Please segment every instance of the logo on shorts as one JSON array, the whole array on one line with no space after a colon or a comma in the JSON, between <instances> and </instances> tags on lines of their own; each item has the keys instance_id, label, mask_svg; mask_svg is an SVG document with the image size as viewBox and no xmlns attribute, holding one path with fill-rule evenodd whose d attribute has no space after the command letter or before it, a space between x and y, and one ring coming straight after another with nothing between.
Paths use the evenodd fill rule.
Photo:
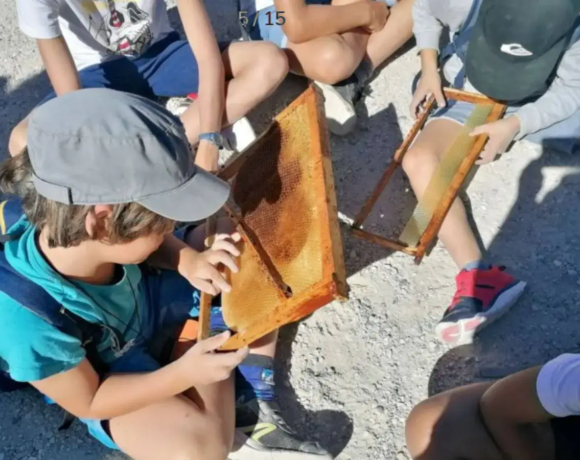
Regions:
<instances>
[{"instance_id":1,"label":"logo on shorts","mask_svg":"<svg viewBox=\"0 0 580 460\"><path fill-rule=\"evenodd\" d=\"M502 52L515 56L521 57L525 57L532 56L533 53L526 49L520 44L514 44L503 44L500 48Z\"/></svg>"}]
</instances>

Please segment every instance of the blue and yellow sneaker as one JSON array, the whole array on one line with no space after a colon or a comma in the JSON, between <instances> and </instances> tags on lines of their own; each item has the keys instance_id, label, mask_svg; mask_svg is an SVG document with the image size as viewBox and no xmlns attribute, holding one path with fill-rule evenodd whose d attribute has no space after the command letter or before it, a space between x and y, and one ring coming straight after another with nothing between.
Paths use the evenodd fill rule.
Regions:
<instances>
[{"instance_id":1,"label":"blue and yellow sneaker","mask_svg":"<svg viewBox=\"0 0 580 460\"><path fill-rule=\"evenodd\" d=\"M282 417L274 393L274 382L273 359L265 356L251 355L239 366L236 378L237 405L236 410L236 438L233 452L229 456L229 460L332 460L333 456L317 443L302 440L288 425Z\"/></svg>"}]
</instances>

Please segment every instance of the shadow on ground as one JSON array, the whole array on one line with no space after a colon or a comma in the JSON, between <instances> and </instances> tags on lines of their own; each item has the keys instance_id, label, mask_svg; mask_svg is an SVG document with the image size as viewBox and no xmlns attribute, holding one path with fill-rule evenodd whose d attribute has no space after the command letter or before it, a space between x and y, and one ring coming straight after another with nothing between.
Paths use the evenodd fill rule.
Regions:
<instances>
[{"instance_id":1,"label":"shadow on ground","mask_svg":"<svg viewBox=\"0 0 580 460\"><path fill-rule=\"evenodd\" d=\"M459 347L448 352L438 361L431 375L429 386L430 396L466 383L502 377L522 369L544 363L562 353L580 351L580 314L580 269L578 265L580 258L580 215L577 211L580 197L580 157L545 150L543 155L529 164L521 175L517 200L501 228L487 250L487 259L495 263L508 266L510 273L529 284L526 293L507 315L481 334L473 345Z\"/></svg>"},{"instance_id":2,"label":"shadow on ground","mask_svg":"<svg viewBox=\"0 0 580 460\"><path fill-rule=\"evenodd\" d=\"M300 404L296 393L289 382L292 371L292 349L299 327L299 323L293 323L281 329L278 345L276 361L276 376L279 387L280 402L283 414L290 425L305 439L317 441L336 457L345 449L353 434L353 422L345 412L332 410L309 411ZM316 378L316 375L311 375L310 378Z\"/></svg>"}]
</instances>

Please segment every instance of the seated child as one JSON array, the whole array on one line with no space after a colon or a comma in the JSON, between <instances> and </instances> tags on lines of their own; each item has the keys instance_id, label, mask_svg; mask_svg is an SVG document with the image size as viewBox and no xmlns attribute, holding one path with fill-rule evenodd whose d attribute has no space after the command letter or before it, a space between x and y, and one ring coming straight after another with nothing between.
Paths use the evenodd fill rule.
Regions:
<instances>
[{"instance_id":1,"label":"seated child","mask_svg":"<svg viewBox=\"0 0 580 460\"><path fill-rule=\"evenodd\" d=\"M37 41L40 54L54 91L41 102L81 88L109 88L149 97L184 97L191 93L197 93L197 101L181 116L189 141L195 145L201 140L196 161L206 169L215 170L218 147L225 143L229 149L241 149L255 138L253 131L245 118L235 129L224 132L225 139L218 135L223 126L228 126L240 119L273 91L287 74L287 59L276 47L265 43L248 44L244 43L218 44L202 0L178 0L177 5L188 40L182 40L170 25L164 0L123 1L113 0L100 1L54 0L19 0L17 4L19 25L24 33ZM24 119L12 132L9 143L9 152L14 156L24 149L28 119Z\"/></svg>"},{"instance_id":2,"label":"seated child","mask_svg":"<svg viewBox=\"0 0 580 460\"><path fill-rule=\"evenodd\" d=\"M487 134L489 138L478 164L489 162L515 139L526 139L556 150L568 152L578 151L580 127L580 39L579 0L538 0L530 8L517 0L474 0L469 2L432 0L417 0L414 7L414 29L421 54L422 74L410 108L414 116L427 95L434 94L439 106L404 159L403 166L417 197L421 198L440 159L460 130L473 108L469 103L452 102L447 105L443 96L438 66L442 66L446 80L457 88L480 92L491 98L509 102L507 116L501 120L475 129L471 135ZM457 291L436 330L439 339L448 343L465 343L472 340L474 333L502 315L515 303L526 285L499 267L485 261L470 226L461 200L455 199L438 235L460 270L457 280ZM441 53L438 64L438 44L443 25L451 28L452 42Z\"/></svg>"},{"instance_id":3,"label":"seated child","mask_svg":"<svg viewBox=\"0 0 580 460\"><path fill-rule=\"evenodd\" d=\"M580 458L580 443L577 438L580 427L580 399L578 390L580 379L580 355L565 354L541 367L530 369L505 378L497 382L479 383L462 387L440 394L422 402L414 408L407 421L406 432L408 448L413 460L453 460L458 459L481 460L576 460Z\"/></svg>"},{"instance_id":4,"label":"seated child","mask_svg":"<svg viewBox=\"0 0 580 460\"><path fill-rule=\"evenodd\" d=\"M375 70L412 37L412 23L411 12L413 0L380 0L375 2L363 0L239 0L240 18L246 38L273 42L285 51L288 57L291 71L314 80L324 93L326 114L331 132L342 136L352 130L356 121L355 105L361 98L365 85Z\"/></svg>"},{"instance_id":5,"label":"seated child","mask_svg":"<svg viewBox=\"0 0 580 460\"><path fill-rule=\"evenodd\" d=\"M185 131L179 120L155 103L139 96L103 89L75 91L45 103L31 114L26 149L0 166L0 192L20 199L26 215L6 230L0 286L0 369L16 381L27 382L86 424L91 434L111 449L119 449L136 459L227 459L234 437L236 398L245 421L261 427L267 422L268 432L288 450L297 443L308 458L327 459L327 454L315 444L303 442L294 437L278 414L274 399L272 357L261 355L259 351L276 347L266 338L252 346L252 355L245 349L230 353L212 353L229 337L229 331L199 343L171 362L170 355L175 333L195 311L196 285L214 293L231 288L215 266L220 263L235 271L238 235L220 231L212 248L202 253L192 248L203 246L204 226L174 232L174 223L200 221L219 210L229 196L229 185L194 165ZM34 284L52 302L59 302L63 325L92 325L91 335L82 339L33 312L32 305L18 300ZM259 441L244 444L244 433L238 454L258 459L266 450ZM230 374L238 366L236 395ZM7 284L8 275L17 282Z\"/></svg>"}]
</instances>

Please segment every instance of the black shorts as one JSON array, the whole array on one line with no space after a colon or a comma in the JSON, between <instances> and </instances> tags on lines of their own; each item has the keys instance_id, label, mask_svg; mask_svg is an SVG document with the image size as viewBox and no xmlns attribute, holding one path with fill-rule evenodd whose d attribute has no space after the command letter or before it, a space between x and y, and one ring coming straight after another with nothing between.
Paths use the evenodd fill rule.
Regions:
<instances>
[{"instance_id":1,"label":"black shorts","mask_svg":"<svg viewBox=\"0 0 580 460\"><path fill-rule=\"evenodd\" d=\"M580 416L573 416L571 417L555 419L551 423L554 436L556 451L556 460L580 460Z\"/></svg>"}]
</instances>

